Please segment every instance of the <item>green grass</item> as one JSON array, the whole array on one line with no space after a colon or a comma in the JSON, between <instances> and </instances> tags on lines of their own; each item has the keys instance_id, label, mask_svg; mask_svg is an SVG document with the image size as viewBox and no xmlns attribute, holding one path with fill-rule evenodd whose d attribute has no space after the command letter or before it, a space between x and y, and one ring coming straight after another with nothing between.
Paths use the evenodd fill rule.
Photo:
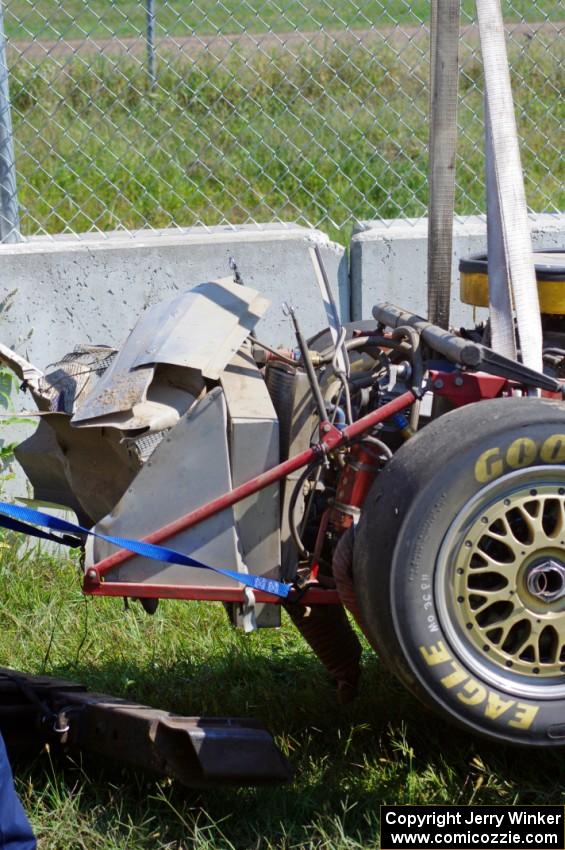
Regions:
<instances>
[{"instance_id":1,"label":"green grass","mask_svg":"<svg viewBox=\"0 0 565 850\"><path fill-rule=\"evenodd\" d=\"M156 36L171 35L212 34L219 31L226 33L303 30L355 28L390 26L395 23L416 24L429 18L429 2L425 0L410 2L403 0L344 0L337 6L327 0L315 0L306 4L298 0L270 0L226 0L219 2L188 3L184 0L155 0ZM141 0L65 0L64 4L51 0L8 0L4 2L6 31L9 38L27 40L32 37L50 40L59 38L80 39L88 36L100 38L138 36L146 31L146 3ZM547 19L558 21L562 16L560 4L555 0L538 0L533 4L524 0L507 0L502 4L507 20L541 21ZM466 21L474 18L474 2L463 0L463 16Z\"/></svg>"},{"instance_id":2,"label":"green grass","mask_svg":"<svg viewBox=\"0 0 565 850\"><path fill-rule=\"evenodd\" d=\"M382 44L369 53L365 48L328 49L322 58L307 50L294 60L287 54L252 55L245 60L233 51L219 65L208 55L195 56L192 62L158 63L159 87L150 97L144 67L134 60L66 60L62 70L55 61L36 66L20 63L12 69L11 86L22 229L24 233L139 227L281 220L321 224L339 241L346 241L354 219L422 215L427 205L427 68L417 47L405 48L400 59L393 48ZM514 47L511 54L529 205L537 211L565 208L561 132L564 108L561 96L564 63L560 62L555 41L541 34ZM457 211L464 215L484 208L480 63L463 50L464 74L461 84Z\"/></svg>"},{"instance_id":3,"label":"green grass","mask_svg":"<svg viewBox=\"0 0 565 850\"><path fill-rule=\"evenodd\" d=\"M288 785L261 789L218 789L198 792L91 759L53 759L48 752L16 764L17 786L40 840L40 850L262 850L370 850L378 848L380 803L565 803L565 768L562 755L527 753L494 746L445 727L444 722L428 714L399 686L367 648L364 658L364 675L359 699L345 708L338 705L323 671L287 620L281 630L244 635L231 629L219 604L164 602L153 619L134 604L127 613L119 600L83 600L76 565L30 554L19 558L5 547L0 569L2 591L0 665L66 676L101 690L184 713L251 715L264 720L293 764L296 778Z\"/></svg>"}]
</instances>

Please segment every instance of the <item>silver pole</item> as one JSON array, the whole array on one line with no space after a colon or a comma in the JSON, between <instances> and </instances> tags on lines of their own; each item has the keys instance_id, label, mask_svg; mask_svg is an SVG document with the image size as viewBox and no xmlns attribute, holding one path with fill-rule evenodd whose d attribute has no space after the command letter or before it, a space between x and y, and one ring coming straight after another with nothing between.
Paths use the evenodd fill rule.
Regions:
<instances>
[{"instance_id":1,"label":"silver pole","mask_svg":"<svg viewBox=\"0 0 565 850\"><path fill-rule=\"evenodd\" d=\"M538 371L543 371L542 347L542 330L538 294L520 154L506 47L503 18L499 0L476 0L485 82L485 95L488 103L487 126L490 132L489 150L498 200L501 235L517 324L522 360L525 365Z\"/></svg>"},{"instance_id":2,"label":"silver pole","mask_svg":"<svg viewBox=\"0 0 565 850\"><path fill-rule=\"evenodd\" d=\"M489 112L488 99L485 93L484 104L485 126L486 199L487 217L487 245L491 347L501 354L512 359L517 359L517 355L510 282L504 242L503 227L499 202L493 145L491 116Z\"/></svg>"},{"instance_id":3,"label":"silver pole","mask_svg":"<svg viewBox=\"0 0 565 850\"><path fill-rule=\"evenodd\" d=\"M154 0L146 0L146 32L147 54L148 75L149 79L150 87L153 91L156 85L156 63L154 38L155 24L155 5Z\"/></svg>"},{"instance_id":4,"label":"silver pole","mask_svg":"<svg viewBox=\"0 0 565 850\"><path fill-rule=\"evenodd\" d=\"M449 324L452 264L452 243L455 189L455 169L457 129L458 60L460 11L460 0L432 0L430 22L430 116L429 149L428 256L428 317L431 322L447 329Z\"/></svg>"},{"instance_id":5,"label":"silver pole","mask_svg":"<svg viewBox=\"0 0 565 850\"><path fill-rule=\"evenodd\" d=\"M20 240L19 219L12 125L5 37L4 26L3 4L0 0L0 242L16 242Z\"/></svg>"}]
</instances>

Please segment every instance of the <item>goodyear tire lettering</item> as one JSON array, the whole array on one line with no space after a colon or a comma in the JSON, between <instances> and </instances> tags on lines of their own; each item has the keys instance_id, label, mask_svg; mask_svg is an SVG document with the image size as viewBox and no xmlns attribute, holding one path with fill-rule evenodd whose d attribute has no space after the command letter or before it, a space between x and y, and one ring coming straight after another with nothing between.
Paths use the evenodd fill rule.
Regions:
<instances>
[{"instance_id":1,"label":"goodyear tire lettering","mask_svg":"<svg viewBox=\"0 0 565 850\"><path fill-rule=\"evenodd\" d=\"M531 465L536 458L538 447L534 440L526 437L522 437L513 441L506 452L506 463L513 469L519 469Z\"/></svg>"},{"instance_id":2,"label":"goodyear tire lettering","mask_svg":"<svg viewBox=\"0 0 565 850\"><path fill-rule=\"evenodd\" d=\"M480 707L485 717L491 720L501 722L511 727L526 730L530 728L539 711L539 706L520 702L510 698L504 698L469 675L453 657L443 641L439 641L432 645L419 647L420 653L426 664L431 667L443 664L447 664L446 674L440 680L443 687L453 692L459 701L466 705Z\"/></svg>"},{"instance_id":3,"label":"goodyear tire lettering","mask_svg":"<svg viewBox=\"0 0 565 850\"><path fill-rule=\"evenodd\" d=\"M477 461L475 465L475 479L480 483L487 483L499 477L504 472L504 462L499 448L492 448L482 453Z\"/></svg>"},{"instance_id":4,"label":"goodyear tire lettering","mask_svg":"<svg viewBox=\"0 0 565 850\"><path fill-rule=\"evenodd\" d=\"M556 434L547 438L543 444L540 453L540 459L546 463L560 463L565 462L565 434Z\"/></svg>"},{"instance_id":5,"label":"goodyear tire lettering","mask_svg":"<svg viewBox=\"0 0 565 850\"><path fill-rule=\"evenodd\" d=\"M511 443L504 454L500 447L493 447L483 452L475 462L474 473L475 480L479 483L486 484L500 477L507 469L516 470L532 465L538 459L544 463L565 463L565 434L554 434L545 439L541 446L529 437L519 437Z\"/></svg>"}]
</instances>

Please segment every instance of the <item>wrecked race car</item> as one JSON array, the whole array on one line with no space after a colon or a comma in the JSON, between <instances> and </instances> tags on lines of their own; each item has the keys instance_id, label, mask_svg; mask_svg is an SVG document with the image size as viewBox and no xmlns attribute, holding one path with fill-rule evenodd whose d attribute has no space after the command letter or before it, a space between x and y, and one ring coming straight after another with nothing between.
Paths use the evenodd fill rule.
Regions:
<instances>
[{"instance_id":1,"label":"wrecked race car","mask_svg":"<svg viewBox=\"0 0 565 850\"><path fill-rule=\"evenodd\" d=\"M355 692L362 648L344 609L350 610L376 650L413 693L456 724L496 740L535 746L560 746L565 740L563 674L565 667L565 426L553 341L551 374L542 374L496 353L480 341L481 328L455 334L385 303L374 306L374 320L341 327L328 287L322 287L331 327L306 342L294 310L287 308L296 330L296 350L277 350L257 339L254 328L269 304L259 293L228 278L201 284L146 311L120 349L82 346L43 372L3 347L2 360L16 371L40 410L38 428L15 452L31 483L36 501L64 506L76 512L78 526L26 507L2 505L3 521L47 528L47 537L85 547L84 590L87 594L135 598L151 613L161 597L223 601L235 626L278 626L282 604L347 698ZM526 397L539 390L549 398Z\"/></svg>"}]
</instances>

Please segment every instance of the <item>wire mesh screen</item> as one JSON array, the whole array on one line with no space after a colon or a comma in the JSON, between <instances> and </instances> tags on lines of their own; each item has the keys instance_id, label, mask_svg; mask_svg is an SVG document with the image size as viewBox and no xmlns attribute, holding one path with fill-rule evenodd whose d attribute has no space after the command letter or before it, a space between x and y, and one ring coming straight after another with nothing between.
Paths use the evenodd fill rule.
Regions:
<instances>
[{"instance_id":1,"label":"wire mesh screen","mask_svg":"<svg viewBox=\"0 0 565 850\"><path fill-rule=\"evenodd\" d=\"M140 0L3 0L21 232L25 234L274 221L294 221L323 227L340 239L358 219L425 215L427 201L428 3L423 0L307 0ZM558 0L509 0L504 8L529 206L536 212L563 209L562 99L563 28ZM473 6L464 2L462 22L457 213L474 213L484 210L482 102L482 68Z\"/></svg>"}]
</instances>

